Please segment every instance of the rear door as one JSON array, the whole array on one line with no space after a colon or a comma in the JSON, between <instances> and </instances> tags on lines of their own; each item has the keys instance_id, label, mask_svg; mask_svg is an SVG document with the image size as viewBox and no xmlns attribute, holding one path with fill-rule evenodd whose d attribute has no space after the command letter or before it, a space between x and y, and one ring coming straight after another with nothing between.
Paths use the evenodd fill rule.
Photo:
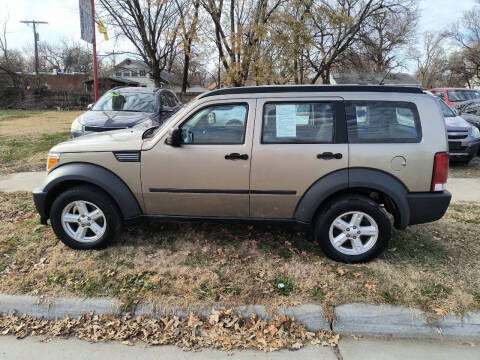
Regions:
<instances>
[{"instance_id":1,"label":"rear door","mask_svg":"<svg viewBox=\"0 0 480 360\"><path fill-rule=\"evenodd\" d=\"M251 216L258 218L293 218L296 206L302 196L311 185L324 176L337 170L348 168L348 147L346 136L345 117L343 99L338 97L312 97L294 101L284 98L270 98L257 100L257 109L251 168Z\"/></svg>"}]
</instances>

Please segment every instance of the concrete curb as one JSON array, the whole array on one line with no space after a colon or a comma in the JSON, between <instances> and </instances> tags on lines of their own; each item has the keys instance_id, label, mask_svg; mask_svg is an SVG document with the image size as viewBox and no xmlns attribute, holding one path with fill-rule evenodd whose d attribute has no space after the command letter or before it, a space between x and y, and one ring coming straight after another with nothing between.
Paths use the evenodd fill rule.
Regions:
<instances>
[{"instance_id":1,"label":"concrete curb","mask_svg":"<svg viewBox=\"0 0 480 360\"><path fill-rule=\"evenodd\" d=\"M332 323L324 319L321 306L313 304L308 304L276 310L278 315L283 314L294 318L305 326L309 331L317 331L321 329L330 329L341 334L390 335L405 337L457 337L480 338L480 313L469 313L462 318L454 316L439 317L428 314L420 310L397 307L389 305L372 305L360 303L342 305L335 308L335 321ZM14 311L34 317L43 317L47 319L70 317L77 317L90 312L97 314L109 314L122 315L121 303L118 299L98 298L58 298L51 300L45 300L41 297L27 296L5 295L0 294L0 312L7 313ZM149 315L156 317L174 314L181 318L188 316L189 312L181 309L169 310L145 304L140 304L136 308L132 315ZM245 319L251 312L264 319L270 319L274 316L267 311L263 305L246 305L235 307L234 311L239 312ZM211 313L211 309L199 309L194 311L206 317Z\"/></svg>"},{"instance_id":2,"label":"concrete curb","mask_svg":"<svg viewBox=\"0 0 480 360\"><path fill-rule=\"evenodd\" d=\"M480 337L480 313L468 313L462 318L455 316L449 316L443 317L430 315L420 310L416 309L403 308L389 305L372 305L360 303L349 304L341 305L335 308L335 320L332 325L333 331L344 334L395 335L409 337L421 336L426 337L448 336L455 337Z\"/></svg>"}]
</instances>

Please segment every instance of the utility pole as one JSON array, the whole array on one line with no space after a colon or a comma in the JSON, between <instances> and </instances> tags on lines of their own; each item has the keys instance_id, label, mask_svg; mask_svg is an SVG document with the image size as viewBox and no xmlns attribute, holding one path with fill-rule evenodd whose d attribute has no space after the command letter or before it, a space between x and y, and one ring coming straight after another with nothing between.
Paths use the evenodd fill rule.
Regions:
<instances>
[{"instance_id":1,"label":"utility pole","mask_svg":"<svg viewBox=\"0 0 480 360\"><path fill-rule=\"evenodd\" d=\"M39 71L39 66L38 51L38 47L37 43L39 39L38 34L36 30L36 26L39 24L48 24L48 22L43 21L29 20L24 20L20 23L31 24L33 25L34 39L35 57L35 72L38 77Z\"/></svg>"}]
</instances>

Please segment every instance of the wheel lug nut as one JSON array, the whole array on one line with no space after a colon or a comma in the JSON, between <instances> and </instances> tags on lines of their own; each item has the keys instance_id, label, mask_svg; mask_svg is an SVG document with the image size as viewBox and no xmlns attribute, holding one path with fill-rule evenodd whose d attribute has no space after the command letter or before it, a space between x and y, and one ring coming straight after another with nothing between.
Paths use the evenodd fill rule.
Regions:
<instances>
[{"instance_id":1,"label":"wheel lug nut","mask_svg":"<svg viewBox=\"0 0 480 360\"><path fill-rule=\"evenodd\" d=\"M349 227L348 229L347 227L346 231L350 231Z\"/></svg>"},{"instance_id":2,"label":"wheel lug nut","mask_svg":"<svg viewBox=\"0 0 480 360\"><path fill-rule=\"evenodd\" d=\"M356 239L356 236L353 236L353 239Z\"/></svg>"},{"instance_id":3,"label":"wheel lug nut","mask_svg":"<svg viewBox=\"0 0 480 360\"><path fill-rule=\"evenodd\" d=\"M360 234L362 232L358 231L357 234Z\"/></svg>"}]
</instances>

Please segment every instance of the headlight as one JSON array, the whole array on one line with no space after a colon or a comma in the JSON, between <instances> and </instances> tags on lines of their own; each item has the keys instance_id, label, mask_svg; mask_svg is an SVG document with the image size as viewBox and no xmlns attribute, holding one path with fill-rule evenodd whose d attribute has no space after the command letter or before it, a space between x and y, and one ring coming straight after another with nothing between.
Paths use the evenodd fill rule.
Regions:
<instances>
[{"instance_id":1,"label":"headlight","mask_svg":"<svg viewBox=\"0 0 480 360\"><path fill-rule=\"evenodd\" d=\"M148 119L148 120L143 121L133 126L135 128L141 127L142 128L148 128L153 126L153 121L152 119Z\"/></svg>"},{"instance_id":2,"label":"headlight","mask_svg":"<svg viewBox=\"0 0 480 360\"><path fill-rule=\"evenodd\" d=\"M475 138L480 138L480 131L477 127L473 126L472 127L472 131L471 136Z\"/></svg>"},{"instance_id":3,"label":"headlight","mask_svg":"<svg viewBox=\"0 0 480 360\"><path fill-rule=\"evenodd\" d=\"M77 118L76 120L74 120L71 126L71 130L74 131L81 131L83 130L83 126L78 120Z\"/></svg>"},{"instance_id":4,"label":"headlight","mask_svg":"<svg viewBox=\"0 0 480 360\"><path fill-rule=\"evenodd\" d=\"M48 156L47 161L47 165L46 167L47 171L48 171L59 162L60 154L58 153L49 153Z\"/></svg>"}]
</instances>

